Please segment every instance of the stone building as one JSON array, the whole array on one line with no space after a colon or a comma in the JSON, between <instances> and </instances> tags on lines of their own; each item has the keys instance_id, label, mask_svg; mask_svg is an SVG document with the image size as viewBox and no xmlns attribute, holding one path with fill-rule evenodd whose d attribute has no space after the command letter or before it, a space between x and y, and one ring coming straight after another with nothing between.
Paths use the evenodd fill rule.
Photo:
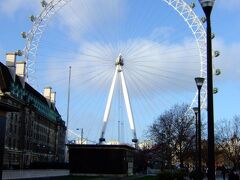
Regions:
<instances>
[{"instance_id":1,"label":"stone building","mask_svg":"<svg viewBox=\"0 0 240 180\"><path fill-rule=\"evenodd\" d=\"M8 53L6 56L6 65L0 62L0 102L6 102L18 108L17 112L10 112L6 113L5 142L3 165L6 168L22 168L27 167L34 162L64 162L65 156L65 144L66 126L55 106L56 99L56 93L52 91L51 87L46 87L42 95L25 81L25 62L16 62L16 53Z\"/></svg>"}]
</instances>

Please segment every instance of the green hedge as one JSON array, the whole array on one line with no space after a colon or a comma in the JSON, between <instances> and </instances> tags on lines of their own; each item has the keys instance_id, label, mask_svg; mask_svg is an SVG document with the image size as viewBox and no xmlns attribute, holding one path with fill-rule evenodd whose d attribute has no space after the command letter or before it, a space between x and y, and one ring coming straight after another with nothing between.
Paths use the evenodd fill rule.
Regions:
<instances>
[{"instance_id":1,"label":"green hedge","mask_svg":"<svg viewBox=\"0 0 240 180\"><path fill-rule=\"evenodd\" d=\"M158 179L171 180L184 180L184 177L188 175L187 174L185 170L183 169L178 169L176 170L164 170L158 174Z\"/></svg>"},{"instance_id":2,"label":"green hedge","mask_svg":"<svg viewBox=\"0 0 240 180\"><path fill-rule=\"evenodd\" d=\"M197 171L191 171L189 174L189 178L192 179L199 179L199 176L202 180L204 178L205 174L202 172L200 176L199 175Z\"/></svg>"}]
</instances>

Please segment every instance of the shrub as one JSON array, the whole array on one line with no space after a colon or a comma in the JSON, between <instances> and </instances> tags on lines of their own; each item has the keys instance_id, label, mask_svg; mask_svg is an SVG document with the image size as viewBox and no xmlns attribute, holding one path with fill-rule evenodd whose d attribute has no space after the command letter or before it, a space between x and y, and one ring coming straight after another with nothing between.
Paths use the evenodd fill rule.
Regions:
<instances>
[{"instance_id":1,"label":"shrub","mask_svg":"<svg viewBox=\"0 0 240 180\"><path fill-rule=\"evenodd\" d=\"M199 179L199 175L197 171L193 170L195 171L191 171L189 174L189 178L192 179ZM203 172L202 172L200 176L201 179L203 179L205 175Z\"/></svg>"},{"instance_id":2,"label":"shrub","mask_svg":"<svg viewBox=\"0 0 240 180\"><path fill-rule=\"evenodd\" d=\"M174 180L175 176L174 178L174 174L173 171L169 170L165 170L161 172L160 172L157 177L158 177L158 179L170 180Z\"/></svg>"},{"instance_id":3,"label":"shrub","mask_svg":"<svg viewBox=\"0 0 240 180\"><path fill-rule=\"evenodd\" d=\"M165 170L159 173L158 175L158 179L171 180L184 180L184 177L187 175L185 169L177 169L173 170Z\"/></svg>"}]
</instances>

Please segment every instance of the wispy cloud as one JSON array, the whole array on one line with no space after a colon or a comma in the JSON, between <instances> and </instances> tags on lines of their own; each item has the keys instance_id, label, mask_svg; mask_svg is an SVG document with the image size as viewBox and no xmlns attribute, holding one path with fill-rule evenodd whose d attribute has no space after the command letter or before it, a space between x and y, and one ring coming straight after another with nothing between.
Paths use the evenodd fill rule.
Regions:
<instances>
[{"instance_id":1,"label":"wispy cloud","mask_svg":"<svg viewBox=\"0 0 240 180\"><path fill-rule=\"evenodd\" d=\"M216 6L217 4L220 8L233 11L234 10L239 10L240 8L240 1L238 0L226 0L228 1L224 0L216 0Z\"/></svg>"},{"instance_id":2,"label":"wispy cloud","mask_svg":"<svg viewBox=\"0 0 240 180\"><path fill-rule=\"evenodd\" d=\"M8 16L13 16L17 14L20 10L38 10L40 7L40 1L26 0L7 0L3 1L0 1L0 13L1 13Z\"/></svg>"},{"instance_id":3,"label":"wispy cloud","mask_svg":"<svg viewBox=\"0 0 240 180\"><path fill-rule=\"evenodd\" d=\"M155 28L152 32L150 36L150 39L159 41L163 40L170 39L170 37L175 31L176 30L172 27L159 27Z\"/></svg>"},{"instance_id":4,"label":"wispy cloud","mask_svg":"<svg viewBox=\"0 0 240 180\"><path fill-rule=\"evenodd\" d=\"M124 11L124 1L118 0L111 1L109 0L98 0L78 1L74 1L74 0L69 3L65 6L63 11L60 11L59 21L61 26L63 26L69 31L69 35L73 40L77 41L82 38L82 37L86 32L90 32L98 30L100 31L102 30L98 28L103 28L104 26L105 30L109 24L111 25L114 23L119 22L124 14L123 9ZM121 11L120 9L121 6Z\"/></svg>"}]
</instances>

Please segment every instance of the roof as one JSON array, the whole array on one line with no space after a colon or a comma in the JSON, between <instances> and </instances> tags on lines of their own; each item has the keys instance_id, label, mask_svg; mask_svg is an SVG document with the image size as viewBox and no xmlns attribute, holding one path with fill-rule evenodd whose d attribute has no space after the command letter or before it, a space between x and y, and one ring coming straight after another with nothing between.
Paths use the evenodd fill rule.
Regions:
<instances>
[{"instance_id":1,"label":"roof","mask_svg":"<svg viewBox=\"0 0 240 180\"><path fill-rule=\"evenodd\" d=\"M71 149L118 149L131 150L135 150L135 148L131 146L125 144L115 145L98 144L97 144L67 144L67 146Z\"/></svg>"},{"instance_id":2,"label":"roof","mask_svg":"<svg viewBox=\"0 0 240 180\"><path fill-rule=\"evenodd\" d=\"M10 90L10 86L12 82L13 84L13 79L7 66L0 62L0 90L3 92L9 92ZM40 101L44 104L48 106L49 105L47 99L40 93L29 84L26 81L25 83L25 87L23 87L21 81L20 82L20 78L17 74L15 77L15 81L14 83L20 87L25 89L27 92L33 95ZM58 114L60 116L59 112L58 112L56 107L55 110L53 106L51 103L50 108L54 110L56 114Z\"/></svg>"},{"instance_id":3,"label":"roof","mask_svg":"<svg viewBox=\"0 0 240 180\"><path fill-rule=\"evenodd\" d=\"M29 92L33 94L40 100L46 104L48 104L48 103L45 97L40 93L32 87L32 86L25 82L25 89Z\"/></svg>"},{"instance_id":4,"label":"roof","mask_svg":"<svg viewBox=\"0 0 240 180\"><path fill-rule=\"evenodd\" d=\"M13 81L13 80L10 73L8 69L5 65L0 62L0 89L4 92L9 90L10 82Z\"/></svg>"},{"instance_id":5,"label":"roof","mask_svg":"<svg viewBox=\"0 0 240 180\"><path fill-rule=\"evenodd\" d=\"M13 80L7 66L0 62L0 87L3 92L9 91L10 84L14 81ZM26 82L25 83L25 89L29 92L33 94L40 100L46 104L48 103L45 97ZM16 75L15 79L15 83L19 85L23 88L21 84L20 77Z\"/></svg>"}]
</instances>

